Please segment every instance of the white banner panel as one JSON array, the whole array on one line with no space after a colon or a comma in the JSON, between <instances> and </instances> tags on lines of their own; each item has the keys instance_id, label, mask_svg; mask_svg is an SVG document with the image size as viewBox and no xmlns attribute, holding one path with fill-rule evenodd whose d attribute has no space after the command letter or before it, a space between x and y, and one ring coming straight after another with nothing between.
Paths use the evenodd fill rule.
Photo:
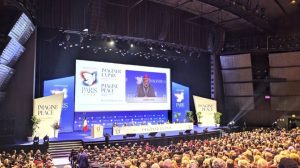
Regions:
<instances>
[{"instance_id":1,"label":"white banner panel","mask_svg":"<svg viewBox=\"0 0 300 168\"><path fill-rule=\"evenodd\" d=\"M141 111L154 110L170 110L171 106L170 87L170 69L166 68L151 67L130 65L101 62L78 60L76 62L75 91L75 112L79 112L124 111L136 111L143 110Z\"/></svg>"},{"instance_id":2,"label":"white banner panel","mask_svg":"<svg viewBox=\"0 0 300 168\"><path fill-rule=\"evenodd\" d=\"M37 118L41 120L36 131L37 132L32 134L35 136L40 136L38 137L42 138L46 135L48 135L50 139L54 137L54 132L53 125L56 121L57 122L59 123L60 119L63 101L64 94L57 94L55 95L40 98L34 99L34 104L33 113Z\"/></svg>"},{"instance_id":3,"label":"white banner panel","mask_svg":"<svg viewBox=\"0 0 300 168\"><path fill-rule=\"evenodd\" d=\"M118 135L135 134L139 134L155 132L160 132L175 131L179 131L192 130L193 128L193 123L178 123L174 124L169 124L153 125L149 125L133 126L115 127L113 127L113 135Z\"/></svg>"},{"instance_id":4,"label":"white banner panel","mask_svg":"<svg viewBox=\"0 0 300 168\"><path fill-rule=\"evenodd\" d=\"M205 98L193 95L194 103L195 104L196 114L200 112L201 112L201 118L198 118L199 116L198 114L197 116L198 121L200 121L202 126L215 126L216 123L215 122L214 116L217 111L217 107L216 106L217 104L215 100Z\"/></svg>"}]
</instances>

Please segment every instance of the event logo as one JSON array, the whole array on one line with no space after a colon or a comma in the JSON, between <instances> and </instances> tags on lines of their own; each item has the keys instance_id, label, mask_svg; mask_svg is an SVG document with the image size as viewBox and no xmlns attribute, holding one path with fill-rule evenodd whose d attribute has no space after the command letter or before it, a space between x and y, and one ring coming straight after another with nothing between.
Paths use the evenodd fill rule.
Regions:
<instances>
[{"instance_id":1,"label":"event logo","mask_svg":"<svg viewBox=\"0 0 300 168\"><path fill-rule=\"evenodd\" d=\"M184 91L180 91L180 92L174 94L174 95L176 98L176 107L181 108L185 107L184 106L184 101L183 103L184 97Z\"/></svg>"},{"instance_id":2,"label":"event logo","mask_svg":"<svg viewBox=\"0 0 300 168\"><path fill-rule=\"evenodd\" d=\"M135 78L137 86L138 85L139 85L143 83L143 76L136 76ZM165 83L165 80L159 79L150 79L150 83L159 83L157 84Z\"/></svg>"},{"instance_id":3,"label":"event logo","mask_svg":"<svg viewBox=\"0 0 300 168\"><path fill-rule=\"evenodd\" d=\"M179 103L181 103L184 99L184 92L183 91L179 93L176 93L174 94L176 98L176 102Z\"/></svg>"},{"instance_id":4,"label":"event logo","mask_svg":"<svg viewBox=\"0 0 300 168\"><path fill-rule=\"evenodd\" d=\"M64 98L65 100L68 96L68 92L67 88L63 88L62 90L56 89L50 90L50 93L53 95L55 95L63 93L64 94Z\"/></svg>"},{"instance_id":5,"label":"event logo","mask_svg":"<svg viewBox=\"0 0 300 168\"><path fill-rule=\"evenodd\" d=\"M37 106L37 115L42 116L51 116L55 113L53 112L59 108L59 106L57 105L41 105L43 104Z\"/></svg>"},{"instance_id":6,"label":"event logo","mask_svg":"<svg viewBox=\"0 0 300 168\"><path fill-rule=\"evenodd\" d=\"M97 83L97 71L90 72L86 71L81 71L80 76L82 80L83 87L81 88L82 92L85 96L95 96L95 95L98 91L97 92L97 87L91 87L96 85L95 84Z\"/></svg>"},{"instance_id":7,"label":"event logo","mask_svg":"<svg viewBox=\"0 0 300 168\"><path fill-rule=\"evenodd\" d=\"M143 81L143 76L137 76L136 78L135 76L136 82L137 86L138 85L142 83Z\"/></svg>"},{"instance_id":8,"label":"event logo","mask_svg":"<svg viewBox=\"0 0 300 168\"><path fill-rule=\"evenodd\" d=\"M82 79L82 82L84 86L92 86L96 84L97 82L97 71L91 72L82 71L80 74Z\"/></svg>"}]
</instances>

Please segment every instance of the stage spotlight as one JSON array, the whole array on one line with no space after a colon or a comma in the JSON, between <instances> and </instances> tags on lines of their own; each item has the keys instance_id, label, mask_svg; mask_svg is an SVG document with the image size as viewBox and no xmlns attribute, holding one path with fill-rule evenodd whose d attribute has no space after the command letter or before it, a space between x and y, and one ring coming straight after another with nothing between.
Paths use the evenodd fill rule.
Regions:
<instances>
[{"instance_id":1,"label":"stage spotlight","mask_svg":"<svg viewBox=\"0 0 300 168\"><path fill-rule=\"evenodd\" d=\"M84 37L82 36L80 36L80 43L82 43L84 39Z\"/></svg>"},{"instance_id":2,"label":"stage spotlight","mask_svg":"<svg viewBox=\"0 0 300 168\"><path fill-rule=\"evenodd\" d=\"M130 46L132 48L135 46L131 43Z\"/></svg>"},{"instance_id":3,"label":"stage spotlight","mask_svg":"<svg viewBox=\"0 0 300 168\"><path fill-rule=\"evenodd\" d=\"M44 144L49 144L49 136L47 135L43 138Z\"/></svg>"},{"instance_id":4,"label":"stage spotlight","mask_svg":"<svg viewBox=\"0 0 300 168\"><path fill-rule=\"evenodd\" d=\"M230 121L228 125L230 130L231 129L234 127L235 121L231 121L231 123Z\"/></svg>"},{"instance_id":5,"label":"stage spotlight","mask_svg":"<svg viewBox=\"0 0 300 168\"><path fill-rule=\"evenodd\" d=\"M115 43L112 39L109 43L110 46L114 46L115 44Z\"/></svg>"},{"instance_id":6,"label":"stage spotlight","mask_svg":"<svg viewBox=\"0 0 300 168\"><path fill-rule=\"evenodd\" d=\"M70 35L68 33L66 36L66 41L69 41L70 39Z\"/></svg>"},{"instance_id":7,"label":"stage spotlight","mask_svg":"<svg viewBox=\"0 0 300 168\"><path fill-rule=\"evenodd\" d=\"M35 136L33 140L33 145L38 145L39 143L39 137L37 136Z\"/></svg>"},{"instance_id":8,"label":"stage spotlight","mask_svg":"<svg viewBox=\"0 0 300 168\"><path fill-rule=\"evenodd\" d=\"M292 5L296 4L296 0L291 0L290 4L294 4Z\"/></svg>"},{"instance_id":9,"label":"stage spotlight","mask_svg":"<svg viewBox=\"0 0 300 168\"><path fill-rule=\"evenodd\" d=\"M83 28L83 32L88 32L88 29L86 27L84 30Z\"/></svg>"},{"instance_id":10,"label":"stage spotlight","mask_svg":"<svg viewBox=\"0 0 300 168\"><path fill-rule=\"evenodd\" d=\"M274 128L277 128L278 126L278 125L277 121L276 121L272 123L272 127Z\"/></svg>"},{"instance_id":11,"label":"stage spotlight","mask_svg":"<svg viewBox=\"0 0 300 168\"><path fill-rule=\"evenodd\" d=\"M153 49L153 47L148 47L150 48L148 49L152 51Z\"/></svg>"}]
</instances>

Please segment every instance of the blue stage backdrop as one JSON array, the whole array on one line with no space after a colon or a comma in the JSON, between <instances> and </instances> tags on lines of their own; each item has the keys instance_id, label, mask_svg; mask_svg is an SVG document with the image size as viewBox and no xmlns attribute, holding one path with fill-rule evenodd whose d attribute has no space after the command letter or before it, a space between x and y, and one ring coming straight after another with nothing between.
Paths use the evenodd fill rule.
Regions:
<instances>
[{"instance_id":1,"label":"blue stage backdrop","mask_svg":"<svg viewBox=\"0 0 300 168\"><path fill-rule=\"evenodd\" d=\"M172 122L185 122L187 121L187 119L186 115L187 111L190 111L189 98L189 87L184 86L174 82L172 82ZM178 120L176 121L176 117L175 119L176 112L178 116Z\"/></svg>"},{"instance_id":2,"label":"blue stage backdrop","mask_svg":"<svg viewBox=\"0 0 300 168\"><path fill-rule=\"evenodd\" d=\"M74 111L74 75L70 77L61 78L50 80L44 81L44 96L49 96L54 94L65 93L64 96L63 108L62 110L60 122L60 132L71 132L73 131Z\"/></svg>"},{"instance_id":3,"label":"blue stage backdrop","mask_svg":"<svg viewBox=\"0 0 300 168\"><path fill-rule=\"evenodd\" d=\"M86 117L88 124L89 129L95 124L100 124L107 128L112 128L113 124L116 123L120 126L124 125L125 123L130 124L133 122L138 125L142 123L149 123L156 124L160 122L164 123L168 121L168 111L165 110L161 111L129 111L107 112L78 112L74 113L74 87L75 89L74 80L74 76L68 77L44 81L44 96L48 96L53 94L57 94L63 92L67 93L65 95L60 124L60 132L81 131L84 117Z\"/></svg>"},{"instance_id":4,"label":"blue stage backdrop","mask_svg":"<svg viewBox=\"0 0 300 168\"><path fill-rule=\"evenodd\" d=\"M115 123L119 126L123 126L125 123L130 125L133 123L136 125L140 125L144 123L158 124L159 122L164 123L168 121L168 111L119 111L117 112L89 112L85 113L81 112L76 112L75 115L74 126L74 130L78 131L83 129L83 121L85 116L86 118L89 129L94 125L92 124L100 124L104 126L104 128L112 128L113 124Z\"/></svg>"}]
</instances>

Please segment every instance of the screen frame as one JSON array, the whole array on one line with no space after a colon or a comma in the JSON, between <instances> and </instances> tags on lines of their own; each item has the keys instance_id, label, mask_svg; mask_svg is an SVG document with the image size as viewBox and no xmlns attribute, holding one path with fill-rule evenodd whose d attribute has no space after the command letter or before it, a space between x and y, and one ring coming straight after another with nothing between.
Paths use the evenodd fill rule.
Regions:
<instances>
[{"instance_id":1,"label":"screen frame","mask_svg":"<svg viewBox=\"0 0 300 168\"><path fill-rule=\"evenodd\" d=\"M126 64L117 62L97 61L92 60L76 59L75 62L75 73L74 84L75 82L74 89L74 110L75 114L77 112L109 112L128 111L171 111L172 109L172 77L171 72L172 74L171 68L167 67L163 67L149 66L134 64ZM168 71L166 74L167 75L166 82L167 95L168 101L167 99L168 107L169 108L159 109L124 109L114 110L116 109L110 110L89 110L91 111L84 110L80 110L76 109L76 84L77 86L76 77L77 73L78 70L76 64L77 66L77 61L83 61L95 63L112 64L116 65L129 66L136 66L142 68L155 68L160 69L158 68L164 69ZM168 78L169 80L169 81L167 80ZM169 89L169 93L168 91Z\"/></svg>"}]
</instances>

